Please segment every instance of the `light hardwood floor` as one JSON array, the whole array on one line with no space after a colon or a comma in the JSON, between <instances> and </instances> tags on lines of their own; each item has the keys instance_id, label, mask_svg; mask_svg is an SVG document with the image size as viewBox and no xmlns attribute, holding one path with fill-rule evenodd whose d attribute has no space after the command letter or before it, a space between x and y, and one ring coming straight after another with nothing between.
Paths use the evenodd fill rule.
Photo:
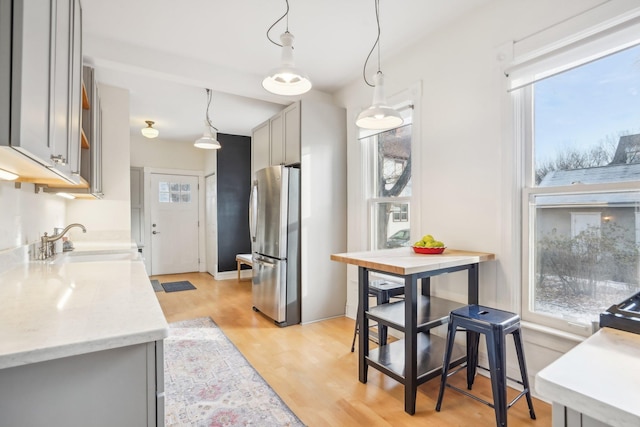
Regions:
<instances>
[{"instance_id":1,"label":"light hardwood floor","mask_svg":"<svg viewBox=\"0 0 640 427\"><path fill-rule=\"evenodd\" d=\"M205 316L211 317L254 367L302 421L310 427L333 426L496 426L493 409L449 389L445 393L441 412L434 411L440 381L435 379L420 386L417 395L416 415L411 416L404 412L404 386L374 369L369 369L368 384L359 383L357 375L357 353L350 352L354 323L352 319L342 317L309 324L278 328L273 322L251 308L251 282L232 280L216 281L206 272L151 277L162 282L190 280L198 290L156 294L168 322L172 322ZM534 398L537 420L530 420L524 397L508 411L509 426L551 426L551 406ZM492 400L489 379L479 375L473 391L488 400ZM464 387L464 372L451 378L452 383ZM514 390L510 390L510 399L518 393Z\"/></svg>"}]
</instances>

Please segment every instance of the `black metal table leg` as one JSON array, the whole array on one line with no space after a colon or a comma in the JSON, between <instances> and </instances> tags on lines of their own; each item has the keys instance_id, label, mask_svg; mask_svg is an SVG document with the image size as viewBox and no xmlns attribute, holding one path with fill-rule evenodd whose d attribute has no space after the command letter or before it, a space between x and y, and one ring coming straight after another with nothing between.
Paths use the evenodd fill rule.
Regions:
<instances>
[{"instance_id":1,"label":"black metal table leg","mask_svg":"<svg viewBox=\"0 0 640 427\"><path fill-rule=\"evenodd\" d=\"M368 345L369 335L368 320L365 315L368 310L368 300L369 286L368 269L364 267L358 267L358 280L359 294L358 313L357 317L359 333L359 350L358 355L359 381L363 383L367 383L368 366L366 362L366 359L369 353L369 349Z\"/></svg>"},{"instance_id":2,"label":"black metal table leg","mask_svg":"<svg viewBox=\"0 0 640 427\"><path fill-rule=\"evenodd\" d=\"M405 385L405 411L411 415L415 414L417 386L417 334L416 330L417 318L417 279L415 275L405 276Z\"/></svg>"}]
</instances>

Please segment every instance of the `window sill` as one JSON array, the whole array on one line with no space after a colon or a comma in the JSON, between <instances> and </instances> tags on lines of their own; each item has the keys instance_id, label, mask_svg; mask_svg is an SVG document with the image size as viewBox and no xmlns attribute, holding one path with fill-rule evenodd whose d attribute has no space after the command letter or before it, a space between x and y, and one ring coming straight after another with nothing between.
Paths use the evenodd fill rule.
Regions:
<instances>
[{"instance_id":1,"label":"window sill","mask_svg":"<svg viewBox=\"0 0 640 427\"><path fill-rule=\"evenodd\" d=\"M534 323L525 321L521 321L521 327L525 330L524 339L526 341L546 348L564 353L583 341L589 337L579 335Z\"/></svg>"}]
</instances>

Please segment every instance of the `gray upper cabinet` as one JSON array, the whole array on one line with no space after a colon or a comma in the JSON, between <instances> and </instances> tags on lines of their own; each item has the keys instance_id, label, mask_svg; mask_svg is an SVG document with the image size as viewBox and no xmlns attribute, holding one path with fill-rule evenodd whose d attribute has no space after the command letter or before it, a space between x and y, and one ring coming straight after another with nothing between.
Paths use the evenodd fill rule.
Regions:
<instances>
[{"instance_id":1,"label":"gray upper cabinet","mask_svg":"<svg viewBox=\"0 0 640 427\"><path fill-rule=\"evenodd\" d=\"M300 163L301 159L300 153L301 145L301 102L296 102L285 109L282 113L284 120L284 140L283 144L284 150L284 164L288 165Z\"/></svg>"},{"instance_id":2,"label":"gray upper cabinet","mask_svg":"<svg viewBox=\"0 0 640 427\"><path fill-rule=\"evenodd\" d=\"M295 102L273 117L269 120L270 132L271 165L288 165L300 163L300 102Z\"/></svg>"},{"instance_id":3,"label":"gray upper cabinet","mask_svg":"<svg viewBox=\"0 0 640 427\"><path fill-rule=\"evenodd\" d=\"M270 165L277 165L284 164L284 137L285 139L284 130L284 117L281 112L269 120L270 136Z\"/></svg>"},{"instance_id":4,"label":"gray upper cabinet","mask_svg":"<svg viewBox=\"0 0 640 427\"><path fill-rule=\"evenodd\" d=\"M80 101L82 48L81 43L81 13L79 0L53 0L47 1L25 0L0 0L0 56L0 94L10 94L0 102L0 146L10 147L14 150L43 166L65 181L75 184L79 183L80 157Z\"/></svg>"},{"instance_id":5,"label":"gray upper cabinet","mask_svg":"<svg viewBox=\"0 0 640 427\"><path fill-rule=\"evenodd\" d=\"M255 177L255 172L271 165L270 160L270 121L268 120L255 127L252 131L252 181Z\"/></svg>"},{"instance_id":6,"label":"gray upper cabinet","mask_svg":"<svg viewBox=\"0 0 640 427\"><path fill-rule=\"evenodd\" d=\"M299 164L301 160L301 102L299 101L290 105L283 110L266 121L255 127L252 131L252 170L254 174L258 170L271 165L288 165Z\"/></svg>"}]
</instances>

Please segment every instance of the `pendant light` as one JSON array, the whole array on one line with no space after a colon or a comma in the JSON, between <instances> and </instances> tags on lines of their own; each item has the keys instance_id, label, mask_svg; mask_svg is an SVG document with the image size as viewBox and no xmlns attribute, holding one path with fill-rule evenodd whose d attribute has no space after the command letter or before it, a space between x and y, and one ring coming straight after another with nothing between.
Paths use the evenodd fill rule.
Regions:
<instances>
[{"instance_id":1,"label":"pendant light","mask_svg":"<svg viewBox=\"0 0 640 427\"><path fill-rule=\"evenodd\" d=\"M213 126L209 117L209 109L212 99L212 94L211 90L207 88L206 90L207 98L207 102L206 113L204 123L204 132L202 137L195 141L194 147L204 149L221 149L221 144L217 140L217 133L218 129Z\"/></svg>"},{"instance_id":2,"label":"pendant light","mask_svg":"<svg viewBox=\"0 0 640 427\"><path fill-rule=\"evenodd\" d=\"M287 8L285 14L276 21L267 31L267 37L270 42L282 48L281 57L281 66L270 71L267 77L263 79L262 86L268 91L275 94L292 96L304 94L311 89L312 84L308 77L295 67L293 56L293 46L294 36L288 30L289 1L285 0ZM272 40L269 34L273 27L284 18L287 18L286 23L286 31L280 36L281 44Z\"/></svg>"},{"instance_id":3,"label":"pendant light","mask_svg":"<svg viewBox=\"0 0 640 427\"><path fill-rule=\"evenodd\" d=\"M155 138L159 135L159 131L151 126L156 122L148 120L144 122L147 123L147 127L141 129L141 132L143 136L150 139Z\"/></svg>"},{"instance_id":4,"label":"pendant light","mask_svg":"<svg viewBox=\"0 0 640 427\"><path fill-rule=\"evenodd\" d=\"M363 77L366 84L374 88L373 101L371 106L360 113L356 121L356 125L361 128L367 129L384 130L394 128L402 125L404 121L400 114L394 109L387 105L384 93L384 76L381 70L380 63L380 32L379 5L379 0L374 0L377 26L377 38L366 59L363 69ZM366 73L366 67L371 55L377 46L378 69L373 78L373 85L367 80Z\"/></svg>"}]
</instances>

